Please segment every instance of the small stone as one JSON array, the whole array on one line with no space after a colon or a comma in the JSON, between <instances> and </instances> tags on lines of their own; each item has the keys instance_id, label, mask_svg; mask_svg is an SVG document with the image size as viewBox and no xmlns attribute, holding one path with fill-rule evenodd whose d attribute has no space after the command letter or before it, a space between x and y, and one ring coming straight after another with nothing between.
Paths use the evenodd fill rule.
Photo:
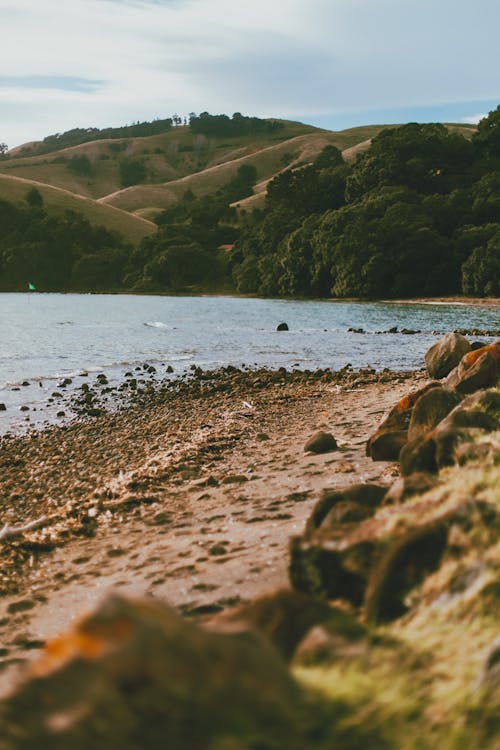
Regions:
<instances>
[{"instance_id":1,"label":"small stone","mask_svg":"<svg viewBox=\"0 0 500 750\"><path fill-rule=\"evenodd\" d=\"M288 331L289 329L288 324L284 322L278 325L276 330L279 331Z\"/></svg>"},{"instance_id":2,"label":"small stone","mask_svg":"<svg viewBox=\"0 0 500 750\"><path fill-rule=\"evenodd\" d=\"M4 404L6 403L0 403L0 411L6 411L7 409L6 405Z\"/></svg>"},{"instance_id":3,"label":"small stone","mask_svg":"<svg viewBox=\"0 0 500 750\"><path fill-rule=\"evenodd\" d=\"M12 603L7 607L7 611L11 614L28 611L34 608L36 603L35 601L27 599L21 600Z\"/></svg>"},{"instance_id":4,"label":"small stone","mask_svg":"<svg viewBox=\"0 0 500 750\"><path fill-rule=\"evenodd\" d=\"M333 451L338 448L337 442L331 433L320 431L310 438L304 447L304 451L319 454Z\"/></svg>"},{"instance_id":5,"label":"small stone","mask_svg":"<svg viewBox=\"0 0 500 750\"><path fill-rule=\"evenodd\" d=\"M20 407L20 411L26 412L24 411L29 411L29 407L25 405L24 405Z\"/></svg>"}]
</instances>

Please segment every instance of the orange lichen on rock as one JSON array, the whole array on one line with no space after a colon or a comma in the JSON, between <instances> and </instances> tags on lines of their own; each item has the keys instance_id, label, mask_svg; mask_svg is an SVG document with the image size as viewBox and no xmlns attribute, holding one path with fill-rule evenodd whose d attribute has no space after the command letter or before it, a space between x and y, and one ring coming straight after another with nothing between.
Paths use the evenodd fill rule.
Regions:
<instances>
[{"instance_id":1,"label":"orange lichen on rock","mask_svg":"<svg viewBox=\"0 0 500 750\"><path fill-rule=\"evenodd\" d=\"M39 677L45 676L59 669L71 660L78 658L85 660L97 660L110 651L129 637L132 629L132 623L123 617L113 621L99 622L84 620L68 633L47 642L42 657L32 665L32 674Z\"/></svg>"},{"instance_id":2,"label":"orange lichen on rock","mask_svg":"<svg viewBox=\"0 0 500 750\"><path fill-rule=\"evenodd\" d=\"M468 367L474 365L477 360L486 353L490 353L494 358L500 361L500 345L496 343L477 349L472 351L463 356L463 360Z\"/></svg>"}]
</instances>

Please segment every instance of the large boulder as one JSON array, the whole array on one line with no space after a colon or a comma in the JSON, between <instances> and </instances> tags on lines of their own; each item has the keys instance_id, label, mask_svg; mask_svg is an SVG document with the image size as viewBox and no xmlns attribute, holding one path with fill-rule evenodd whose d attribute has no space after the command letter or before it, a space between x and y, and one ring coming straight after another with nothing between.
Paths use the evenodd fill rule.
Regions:
<instances>
[{"instance_id":1,"label":"large boulder","mask_svg":"<svg viewBox=\"0 0 500 750\"><path fill-rule=\"evenodd\" d=\"M498 384L500 377L500 342L496 342L487 346L471 351L463 357L455 369L450 372L445 382L446 387L464 394L469 394L481 389L493 387Z\"/></svg>"},{"instance_id":2,"label":"large boulder","mask_svg":"<svg viewBox=\"0 0 500 750\"><path fill-rule=\"evenodd\" d=\"M257 632L266 637L287 660L291 659L298 645L306 634L313 628L321 625L343 636L358 636L365 631L351 615L339 609L331 607L324 599L314 597L289 589L281 589L216 616L209 625L224 632L236 632L249 629Z\"/></svg>"},{"instance_id":3,"label":"large boulder","mask_svg":"<svg viewBox=\"0 0 500 750\"><path fill-rule=\"evenodd\" d=\"M464 455L464 445L473 445L478 437L500 428L500 389L494 388L472 394L459 403L434 429L426 433L420 434L403 447L400 454L401 472L405 477L419 471L437 473L440 468L463 462L464 456L468 453L473 458L474 452L469 447Z\"/></svg>"},{"instance_id":4,"label":"large boulder","mask_svg":"<svg viewBox=\"0 0 500 750\"><path fill-rule=\"evenodd\" d=\"M306 527L306 533L312 533L324 523L328 522L336 508L340 506L344 508L348 503L350 507L363 508L371 514L379 506L388 488L373 484L363 483L365 484L357 484L338 490L324 490L320 498L315 505L307 522Z\"/></svg>"},{"instance_id":5,"label":"large boulder","mask_svg":"<svg viewBox=\"0 0 500 750\"><path fill-rule=\"evenodd\" d=\"M446 334L441 338L426 352L424 356L428 372L431 378L440 379L448 375L458 364L464 355L472 349L466 338L459 333L451 332Z\"/></svg>"},{"instance_id":6,"label":"large boulder","mask_svg":"<svg viewBox=\"0 0 500 750\"><path fill-rule=\"evenodd\" d=\"M461 396L454 392L444 388L438 387L430 390L422 395L416 403L412 411L408 431L408 440L410 441L421 435L423 435L435 428L461 401Z\"/></svg>"},{"instance_id":7,"label":"large boulder","mask_svg":"<svg viewBox=\"0 0 500 750\"><path fill-rule=\"evenodd\" d=\"M207 750L225 742L228 746L290 747L303 748L297 724L298 692L280 657L263 639L249 633L227 634L208 632L183 620L171 610L154 601L133 601L113 596L73 630L49 645L40 661L36 662L22 685L0 706L1 750L34 750L42 747L48 750L102 750L109 748L155 750L163 746L176 750Z\"/></svg>"},{"instance_id":8,"label":"large boulder","mask_svg":"<svg viewBox=\"0 0 500 750\"><path fill-rule=\"evenodd\" d=\"M414 406L423 395L433 388L439 387L439 383L431 382L422 388L405 396L397 402L367 442L366 453L375 461L381 460L392 461L397 461L401 450L408 440L408 430Z\"/></svg>"}]
</instances>

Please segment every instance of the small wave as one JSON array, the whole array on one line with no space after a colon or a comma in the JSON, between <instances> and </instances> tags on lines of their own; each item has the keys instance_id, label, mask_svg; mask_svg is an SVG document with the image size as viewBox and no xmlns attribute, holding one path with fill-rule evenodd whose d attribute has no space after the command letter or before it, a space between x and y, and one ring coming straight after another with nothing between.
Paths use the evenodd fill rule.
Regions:
<instances>
[{"instance_id":1,"label":"small wave","mask_svg":"<svg viewBox=\"0 0 500 750\"><path fill-rule=\"evenodd\" d=\"M169 327L168 325L162 322L158 321L155 321L151 322L146 322L143 324L147 327L160 328L168 329Z\"/></svg>"}]
</instances>

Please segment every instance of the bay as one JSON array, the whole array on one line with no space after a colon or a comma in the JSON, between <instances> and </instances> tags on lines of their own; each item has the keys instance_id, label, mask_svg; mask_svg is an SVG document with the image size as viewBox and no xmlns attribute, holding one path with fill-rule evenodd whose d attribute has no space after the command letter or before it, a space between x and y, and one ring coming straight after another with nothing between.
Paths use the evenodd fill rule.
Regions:
<instances>
[{"instance_id":1,"label":"bay","mask_svg":"<svg viewBox=\"0 0 500 750\"><path fill-rule=\"evenodd\" d=\"M71 377L78 383L84 371L91 373L103 372L116 381L127 371L146 362L163 371L169 364L178 375L194 364L205 369L229 365L339 369L350 363L354 369L366 366L399 370L420 368L423 364L423 355L439 334L456 329L499 329L500 315L498 307L451 304L424 304L372 302L301 301L227 297L218 297L49 294L0 294L0 401L15 407L27 402L35 403L63 377ZM381 333L395 327L420 331L413 335ZM287 322L290 331L276 332L277 324ZM364 333L351 333L348 328L363 329ZM35 399L34 385L40 385ZM20 386L26 380L31 386Z\"/></svg>"}]
</instances>

